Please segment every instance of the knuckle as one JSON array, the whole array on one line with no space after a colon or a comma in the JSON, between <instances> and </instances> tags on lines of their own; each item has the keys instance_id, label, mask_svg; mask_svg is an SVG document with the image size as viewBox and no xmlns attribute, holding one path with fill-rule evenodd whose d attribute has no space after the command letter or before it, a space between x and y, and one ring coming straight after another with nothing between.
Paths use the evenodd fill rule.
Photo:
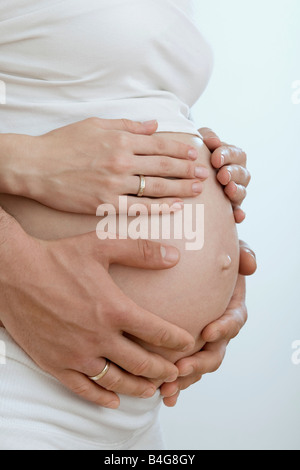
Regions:
<instances>
[{"instance_id":1,"label":"knuckle","mask_svg":"<svg viewBox=\"0 0 300 470\"><path fill-rule=\"evenodd\" d=\"M167 344L170 339L170 335L169 331L165 328L161 328L156 334L154 337L154 344L158 345L158 346L162 345Z\"/></svg>"},{"instance_id":2,"label":"knuckle","mask_svg":"<svg viewBox=\"0 0 300 470\"><path fill-rule=\"evenodd\" d=\"M122 384L122 380L121 377L114 377L114 378L107 379L109 380L105 383L105 388L109 391L116 391L120 390Z\"/></svg>"},{"instance_id":3,"label":"knuckle","mask_svg":"<svg viewBox=\"0 0 300 470\"><path fill-rule=\"evenodd\" d=\"M223 357L220 356L222 355L218 355L215 360L213 364L212 363L211 371L209 372L213 373L217 371L221 368L223 361Z\"/></svg>"},{"instance_id":4,"label":"knuckle","mask_svg":"<svg viewBox=\"0 0 300 470\"><path fill-rule=\"evenodd\" d=\"M89 392L90 388L90 387L88 383L81 383L83 384L73 385L70 387L71 391L77 395L82 397L86 397Z\"/></svg>"},{"instance_id":5,"label":"knuckle","mask_svg":"<svg viewBox=\"0 0 300 470\"><path fill-rule=\"evenodd\" d=\"M121 123L125 131L130 132L137 126L133 123L133 121L123 118L122 120L121 118Z\"/></svg>"},{"instance_id":6,"label":"knuckle","mask_svg":"<svg viewBox=\"0 0 300 470\"><path fill-rule=\"evenodd\" d=\"M132 371L133 375L140 376L146 376L150 366L150 363L149 359L146 359L142 361L133 366Z\"/></svg>"},{"instance_id":7,"label":"knuckle","mask_svg":"<svg viewBox=\"0 0 300 470\"><path fill-rule=\"evenodd\" d=\"M166 185L162 179L161 179L158 178L153 180L152 187L153 194L159 196L163 196L164 194Z\"/></svg>"},{"instance_id":8,"label":"knuckle","mask_svg":"<svg viewBox=\"0 0 300 470\"><path fill-rule=\"evenodd\" d=\"M142 258L145 262L146 263L152 260L153 259L154 251L154 247L152 243L148 240L144 240L140 239L138 241L138 247Z\"/></svg>"},{"instance_id":9,"label":"knuckle","mask_svg":"<svg viewBox=\"0 0 300 470\"><path fill-rule=\"evenodd\" d=\"M172 167L170 162L166 159L161 159L159 162L159 169L162 175L168 175L171 171Z\"/></svg>"},{"instance_id":10,"label":"knuckle","mask_svg":"<svg viewBox=\"0 0 300 470\"><path fill-rule=\"evenodd\" d=\"M242 150L241 149L242 157L242 158L246 167L248 159L247 153Z\"/></svg>"},{"instance_id":11,"label":"knuckle","mask_svg":"<svg viewBox=\"0 0 300 470\"><path fill-rule=\"evenodd\" d=\"M247 172L247 185L249 185L251 181L252 177L251 173L248 171Z\"/></svg>"},{"instance_id":12,"label":"knuckle","mask_svg":"<svg viewBox=\"0 0 300 470\"><path fill-rule=\"evenodd\" d=\"M159 153L164 153L166 146L166 144L164 140L160 138L156 138L156 148Z\"/></svg>"},{"instance_id":13,"label":"knuckle","mask_svg":"<svg viewBox=\"0 0 300 470\"><path fill-rule=\"evenodd\" d=\"M91 118L87 118L86 121L89 124L93 126L99 126L100 122L101 124L101 119L97 117L89 117Z\"/></svg>"},{"instance_id":14,"label":"knuckle","mask_svg":"<svg viewBox=\"0 0 300 470\"><path fill-rule=\"evenodd\" d=\"M127 134L123 132L118 132L115 137L115 143L118 149L125 150L130 146L131 142L130 136Z\"/></svg>"},{"instance_id":15,"label":"knuckle","mask_svg":"<svg viewBox=\"0 0 300 470\"><path fill-rule=\"evenodd\" d=\"M195 169L193 164L187 163L187 165L185 167L185 171L183 175L185 177L188 179L196 177L195 176Z\"/></svg>"}]
</instances>

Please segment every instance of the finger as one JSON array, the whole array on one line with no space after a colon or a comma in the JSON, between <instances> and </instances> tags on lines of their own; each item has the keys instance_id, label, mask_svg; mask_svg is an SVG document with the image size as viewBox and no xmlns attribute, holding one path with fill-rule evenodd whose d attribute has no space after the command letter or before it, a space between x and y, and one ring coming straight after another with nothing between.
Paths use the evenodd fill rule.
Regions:
<instances>
[{"instance_id":1,"label":"finger","mask_svg":"<svg viewBox=\"0 0 300 470\"><path fill-rule=\"evenodd\" d=\"M232 181L239 185L246 187L249 185L251 178L250 172L245 168L239 165L229 165L221 168L218 173L217 178L220 183L225 186L227 185Z\"/></svg>"},{"instance_id":2,"label":"finger","mask_svg":"<svg viewBox=\"0 0 300 470\"><path fill-rule=\"evenodd\" d=\"M166 245L156 242L141 239L135 240L129 238L126 240L111 240L106 243L107 250L106 255L110 264L118 264L142 269L155 270L167 269L177 264L180 259L180 253L178 249L172 246Z\"/></svg>"},{"instance_id":3,"label":"finger","mask_svg":"<svg viewBox=\"0 0 300 470\"><path fill-rule=\"evenodd\" d=\"M235 207L233 211L234 215L235 221L237 224L241 224L245 219L246 217L246 213L238 206L236 207Z\"/></svg>"},{"instance_id":4,"label":"finger","mask_svg":"<svg viewBox=\"0 0 300 470\"><path fill-rule=\"evenodd\" d=\"M220 319L213 323L208 326L206 331L202 333L202 338L208 342L217 342L221 340L226 340L228 341L234 339L238 335L245 324L247 319L246 308L241 308L234 309L228 314L224 314Z\"/></svg>"},{"instance_id":5,"label":"finger","mask_svg":"<svg viewBox=\"0 0 300 470\"><path fill-rule=\"evenodd\" d=\"M138 136L134 139L133 143L133 147L135 155L140 156L147 155L151 156L155 155L166 156L181 159L187 159L196 160L198 156L197 150L193 147L184 143L171 140L163 138L157 134L153 136Z\"/></svg>"},{"instance_id":6,"label":"finger","mask_svg":"<svg viewBox=\"0 0 300 470\"><path fill-rule=\"evenodd\" d=\"M160 198L172 197L177 198L185 198L194 197L202 193L203 189L203 183L199 180L193 179L187 180L183 179L171 180L163 178L147 177L146 176L145 181L146 184L144 194L145 197ZM132 177L128 179L128 194L137 194L139 190L140 184L140 177Z\"/></svg>"},{"instance_id":7,"label":"finger","mask_svg":"<svg viewBox=\"0 0 300 470\"><path fill-rule=\"evenodd\" d=\"M178 391L174 396L166 398L163 399L164 405L168 407L174 407L177 403L178 399L180 395L180 391Z\"/></svg>"},{"instance_id":8,"label":"finger","mask_svg":"<svg viewBox=\"0 0 300 470\"><path fill-rule=\"evenodd\" d=\"M140 308L132 302L128 300L122 330L127 333L151 345L184 352L191 351L195 345L195 341L192 335L185 330L175 325L164 320L158 316Z\"/></svg>"},{"instance_id":9,"label":"finger","mask_svg":"<svg viewBox=\"0 0 300 470\"><path fill-rule=\"evenodd\" d=\"M225 145L218 148L214 152L211 158L211 162L214 167L218 169L225 165L229 165L233 164L240 165L246 168L247 161L247 157L246 153L242 150L234 146L227 146Z\"/></svg>"},{"instance_id":10,"label":"finger","mask_svg":"<svg viewBox=\"0 0 300 470\"><path fill-rule=\"evenodd\" d=\"M166 398L172 397L176 395L180 390L179 383L179 379L177 379L177 380L171 383L165 383L161 385L160 390L161 395Z\"/></svg>"},{"instance_id":11,"label":"finger","mask_svg":"<svg viewBox=\"0 0 300 470\"><path fill-rule=\"evenodd\" d=\"M158 122L156 120L144 122L140 122L124 119L110 119L112 120L96 118L97 125L103 129L110 130L116 130L123 131L135 134L140 134L151 135L156 132L158 126Z\"/></svg>"},{"instance_id":12,"label":"finger","mask_svg":"<svg viewBox=\"0 0 300 470\"><path fill-rule=\"evenodd\" d=\"M196 164L192 162L163 156L136 156L134 162L135 174L140 175L148 176L171 177L176 178L193 179L198 178L204 180L209 177L209 170L202 166Z\"/></svg>"},{"instance_id":13,"label":"finger","mask_svg":"<svg viewBox=\"0 0 300 470\"><path fill-rule=\"evenodd\" d=\"M151 398L156 392L156 387L145 379L132 375L121 369L114 364L110 363L109 369L105 376L96 382L100 386L109 391L129 396L144 398ZM86 374L88 377L95 377L105 368L105 359L100 359L90 364L89 369Z\"/></svg>"},{"instance_id":14,"label":"finger","mask_svg":"<svg viewBox=\"0 0 300 470\"><path fill-rule=\"evenodd\" d=\"M247 191L245 187L241 185L238 185L232 181L225 187L224 191L227 196L233 204L234 205L240 206L243 202L247 195Z\"/></svg>"},{"instance_id":15,"label":"finger","mask_svg":"<svg viewBox=\"0 0 300 470\"><path fill-rule=\"evenodd\" d=\"M193 385L201 381L203 376L202 375L198 373L199 374L192 374L191 376L185 377L180 377L178 380L179 386L181 391L183 391L187 389Z\"/></svg>"},{"instance_id":16,"label":"finger","mask_svg":"<svg viewBox=\"0 0 300 470\"><path fill-rule=\"evenodd\" d=\"M224 359L226 353L227 341L222 341L215 343L209 343L204 347L202 351L198 353L191 357L182 359L175 364L179 370L179 378L184 377L185 378L193 376L195 377L199 377L208 373L212 373L217 371L220 367Z\"/></svg>"},{"instance_id":17,"label":"finger","mask_svg":"<svg viewBox=\"0 0 300 470\"><path fill-rule=\"evenodd\" d=\"M255 253L244 241L240 241L240 273L244 276L249 276L253 274L254 274L257 269L257 262Z\"/></svg>"},{"instance_id":18,"label":"finger","mask_svg":"<svg viewBox=\"0 0 300 470\"><path fill-rule=\"evenodd\" d=\"M123 337L118 340L118 344L111 348L108 358L111 362L113 362L128 372L136 376L162 380L168 382L175 381L179 373L175 365L157 354L151 353L142 347L126 337Z\"/></svg>"},{"instance_id":19,"label":"finger","mask_svg":"<svg viewBox=\"0 0 300 470\"><path fill-rule=\"evenodd\" d=\"M114 393L106 390L99 386L84 375L78 372L70 370L66 370L59 373L53 374L59 381L73 393L82 398L88 401L96 404L106 408L115 409L119 407L120 403L118 396Z\"/></svg>"},{"instance_id":20,"label":"finger","mask_svg":"<svg viewBox=\"0 0 300 470\"><path fill-rule=\"evenodd\" d=\"M127 196L128 210L135 209L138 213L138 205L144 211L153 216L173 213L184 210L184 201L178 198L151 198Z\"/></svg>"},{"instance_id":21,"label":"finger","mask_svg":"<svg viewBox=\"0 0 300 470\"><path fill-rule=\"evenodd\" d=\"M210 129L208 128L202 128L198 131L202 137L205 144L211 152L215 151L216 149L222 145L222 143L218 136Z\"/></svg>"}]
</instances>

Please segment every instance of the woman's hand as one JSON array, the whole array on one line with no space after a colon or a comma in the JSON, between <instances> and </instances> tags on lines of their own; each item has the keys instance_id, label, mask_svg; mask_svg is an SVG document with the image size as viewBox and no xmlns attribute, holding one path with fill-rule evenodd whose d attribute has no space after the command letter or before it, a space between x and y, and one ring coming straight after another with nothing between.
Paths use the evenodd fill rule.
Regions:
<instances>
[{"instance_id":1,"label":"woman's hand","mask_svg":"<svg viewBox=\"0 0 300 470\"><path fill-rule=\"evenodd\" d=\"M228 307L224 315L218 320L208 325L203 331L201 335L206 344L200 352L191 357L182 359L175 364L179 370L180 378L172 383L165 383L161 388L161 393L164 398L165 406L172 407L176 405L181 390L184 390L200 380L204 374L212 373L219 369L224 359L227 346L231 340L237 336L247 321L247 309L245 301L246 293L245 275L253 275L257 267L255 253L249 248L247 244L241 241L240 244L241 249L240 262L240 272L234 294Z\"/></svg>"},{"instance_id":2,"label":"woman's hand","mask_svg":"<svg viewBox=\"0 0 300 470\"><path fill-rule=\"evenodd\" d=\"M214 168L218 170L217 176L218 180L224 187L225 193L232 202L236 223L240 223L244 221L245 217L245 213L240 207L247 194L246 189L252 177L246 167L247 161L246 153L242 150L234 146L223 143L213 131L207 128L202 128L199 131L203 138L205 144L212 153L211 162Z\"/></svg>"},{"instance_id":3,"label":"woman's hand","mask_svg":"<svg viewBox=\"0 0 300 470\"><path fill-rule=\"evenodd\" d=\"M141 201L137 196L140 184L140 175L146 176L146 187L142 203L149 208L154 198L156 203L165 203L170 207L182 202L181 198L195 196L202 192L201 180L208 178L208 170L196 164L197 152L193 147L179 142L165 140L158 135L152 135L157 129L156 121L144 124L125 120L102 120L95 117L56 130L39 137L26 137L26 143L18 151L22 158L9 158L9 166L4 173L14 175L17 184L11 184L11 189L5 192L16 194L13 190L20 187L18 195L28 197L54 209L70 212L95 215L98 206L103 203L109 203L118 208L120 195L128 195L128 206ZM17 143L18 136L10 136ZM15 160L17 162L16 169L12 168ZM12 147L16 153L16 144ZM180 205L174 207L180 209ZM178 178L173 180L168 178Z\"/></svg>"}]
</instances>

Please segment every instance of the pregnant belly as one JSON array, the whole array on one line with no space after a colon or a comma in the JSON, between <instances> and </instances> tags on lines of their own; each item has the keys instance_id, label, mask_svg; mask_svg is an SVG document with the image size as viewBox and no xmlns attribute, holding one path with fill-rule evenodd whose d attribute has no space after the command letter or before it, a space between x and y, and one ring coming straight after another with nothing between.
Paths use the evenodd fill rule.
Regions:
<instances>
[{"instance_id":1,"label":"pregnant belly","mask_svg":"<svg viewBox=\"0 0 300 470\"><path fill-rule=\"evenodd\" d=\"M165 133L163 138L186 142L198 149L198 161L210 169L210 178L205 182L203 193L196 198L185 200L191 211L193 207L194 217L186 217L186 210L182 221L176 218L176 223L171 217L170 222L172 226L170 240L163 241L178 247L181 253L181 260L175 268L164 271L146 271L115 265L110 268L111 275L122 290L140 306L186 329L194 335L196 342L195 352L203 347L201 332L206 325L220 317L225 311L231 298L236 283L239 260L239 252L237 232L230 202L224 195L223 191L216 179L215 173L210 164L210 153L200 139L186 134ZM43 239L57 239L82 234L95 230L101 218L97 217L64 213L56 211L27 199L0 194L0 204L17 219L26 231L33 236ZM153 350L175 362L183 355L158 348ZM189 239L190 230L198 234L198 243ZM174 227L177 234L182 231L182 237L175 236ZM132 219L128 219L128 224L132 224ZM200 209L196 212L197 204ZM160 216L157 221L162 221ZM149 345L143 345L149 349Z\"/></svg>"}]
</instances>

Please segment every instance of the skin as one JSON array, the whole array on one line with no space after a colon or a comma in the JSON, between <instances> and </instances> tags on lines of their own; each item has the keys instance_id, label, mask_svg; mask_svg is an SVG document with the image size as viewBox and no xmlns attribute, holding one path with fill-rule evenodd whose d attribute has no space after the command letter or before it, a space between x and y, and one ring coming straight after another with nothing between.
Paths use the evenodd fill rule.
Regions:
<instances>
[{"instance_id":1,"label":"skin","mask_svg":"<svg viewBox=\"0 0 300 470\"><path fill-rule=\"evenodd\" d=\"M72 385L73 391L76 391L73 389L77 387L78 386L74 387L74 385ZM86 391L85 389L84 391L85 392L81 394L84 396L86 392ZM123 378L123 382L125 383L124 376ZM97 389L100 389L100 387L97 387ZM86 382L86 387L88 386ZM108 357L107 355L104 357ZM128 379L126 376L126 380ZM99 367L98 369L96 370L99 370ZM150 377L150 375L147 376ZM188 379L191 380L191 379L192 378ZM121 385L124 386L124 384ZM94 399L91 400L94 401ZM90 374L93 375L95 374ZM186 381L185 383L187 383ZM82 390L80 391L82 392ZM118 391L117 389L116 391ZM122 393L121 391L120 393ZM101 366L100 368L101 369ZM94 389L95 391L95 388Z\"/></svg>"},{"instance_id":2,"label":"skin","mask_svg":"<svg viewBox=\"0 0 300 470\"><path fill-rule=\"evenodd\" d=\"M230 341L236 337L247 321L246 294L246 287L245 276L253 275L257 268L256 258L255 254L245 242L240 241L240 257L239 278L231 301L224 315L219 320L208 325L202 332L202 338L206 343L201 352L187 359L180 361L176 364L179 369L179 379L171 384L164 384L161 388L161 392L164 397L165 406L172 407L176 405L180 392L202 379L203 374L212 373L220 368L225 356L226 348ZM235 218L237 223L244 222L245 214L240 207L246 196L246 189L251 179L250 174L246 167L247 159L245 152L237 147L222 143L218 136L210 129L203 127L200 131L206 145L212 153L211 162L218 172L217 177L220 183L224 185L224 189L233 205ZM228 181L234 183L235 187L231 184L228 188Z\"/></svg>"}]
</instances>

